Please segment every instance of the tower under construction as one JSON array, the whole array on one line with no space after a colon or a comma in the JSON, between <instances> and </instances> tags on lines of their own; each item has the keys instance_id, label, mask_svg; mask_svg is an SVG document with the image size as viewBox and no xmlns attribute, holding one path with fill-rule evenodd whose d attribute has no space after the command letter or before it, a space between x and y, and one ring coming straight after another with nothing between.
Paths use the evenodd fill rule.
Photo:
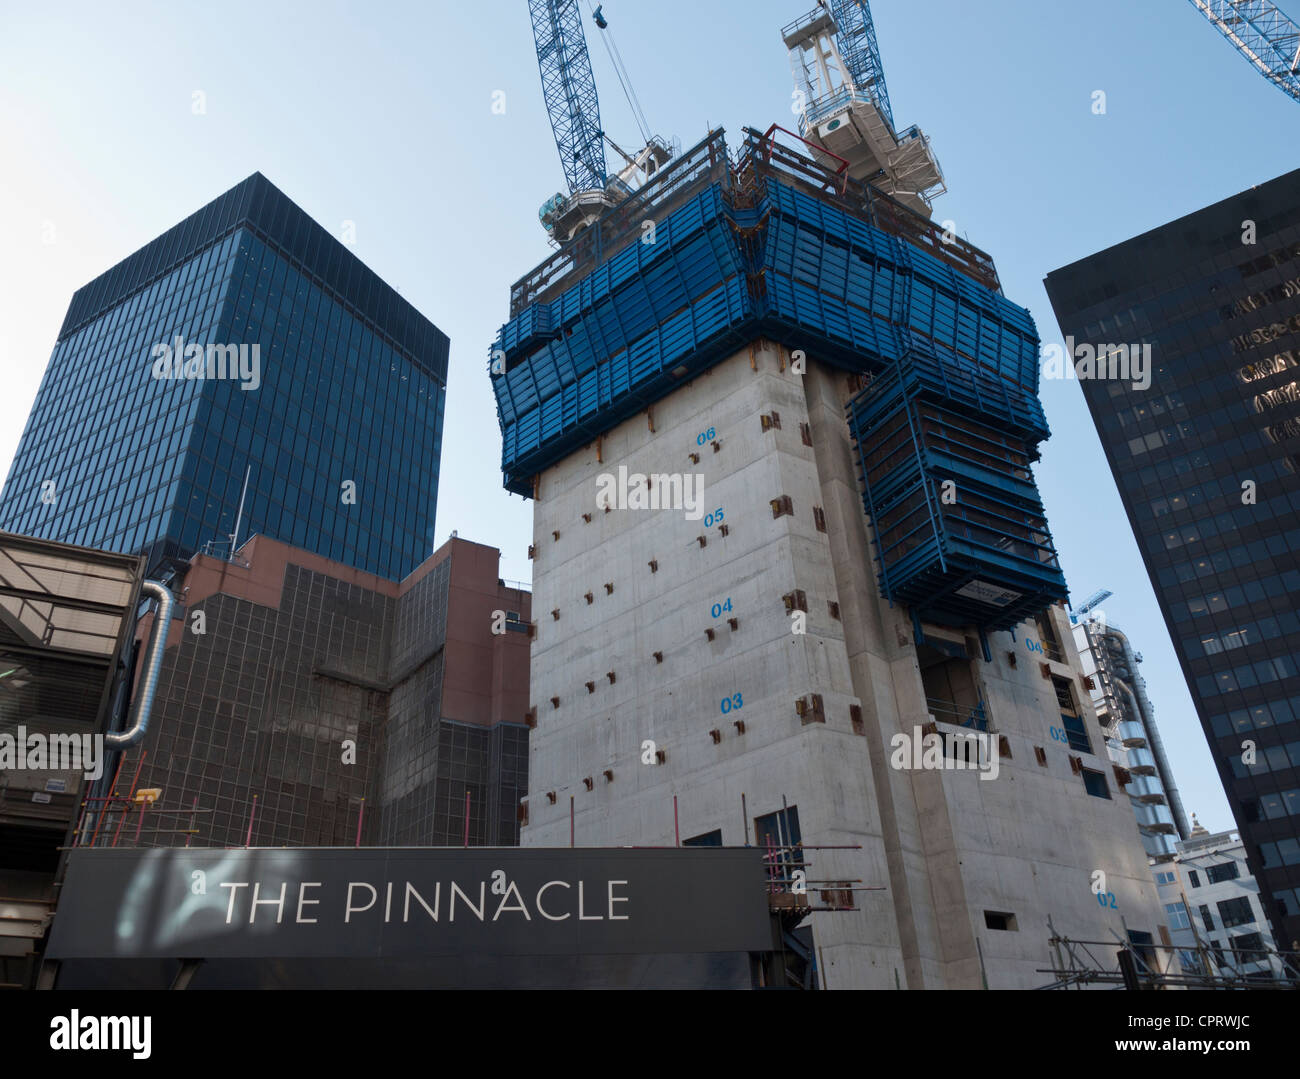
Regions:
<instances>
[{"instance_id":1,"label":"tower under construction","mask_svg":"<svg viewBox=\"0 0 1300 1079\"><path fill-rule=\"evenodd\" d=\"M826 987L1029 987L1048 983L1050 935L1143 945L1166 933L1132 813L1111 765L1062 604L1068 597L1031 468L1048 430L1038 398L1038 335L1029 313L1003 297L992 258L933 223L924 211L941 177L921 134L894 131L866 4L829 3L782 32L810 96L798 132L746 130L735 147L718 130L621 191L597 168L587 190L548 201L544 217L566 237L557 252L517 283L489 365L499 409L506 488L535 500L529 793L523 808L525 846L756 845L768 848L773 904L790 909L788 941ZM543 76L566 40L564 1L532 4ZM832 144L841 122L865 147Z\"/></svg>"}]
</instances>

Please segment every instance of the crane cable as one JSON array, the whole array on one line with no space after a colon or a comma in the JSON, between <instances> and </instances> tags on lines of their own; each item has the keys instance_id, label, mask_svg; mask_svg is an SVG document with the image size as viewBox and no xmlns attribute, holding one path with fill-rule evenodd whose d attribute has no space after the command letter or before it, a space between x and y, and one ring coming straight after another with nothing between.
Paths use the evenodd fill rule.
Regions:
<instances>
[{"instance_id":1,"label":"crane cable","mask_svg":"<svg viewBox=\"0 0 1300 1079\"><path fill-rule=\"evenodd\" d=\"M593 9L591 0L587 0L587 5L594 21L602 32L601 36L614 69L643 140L648 144L652 140L649 126L636 94L612 33L604 19L599 14L601 5Z\"/></svg>"}]
</instances>

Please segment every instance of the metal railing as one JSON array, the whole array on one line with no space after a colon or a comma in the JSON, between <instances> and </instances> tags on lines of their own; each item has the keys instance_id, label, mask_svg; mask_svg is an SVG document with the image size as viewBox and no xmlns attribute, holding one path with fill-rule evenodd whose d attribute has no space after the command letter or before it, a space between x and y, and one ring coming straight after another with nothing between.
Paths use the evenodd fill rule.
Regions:
<instances>
[{"instance_id":1,"label":"metal railing","mask_svg":"<svg viewBox=\"0 0 1300 1079\"><path fill-rule=\"evenodd\" d=\"M764 175L773 175L824 200L828 198L847 212L926 251L996 292L1001 291L992 257L870 184L848 178L845 164L835 171L820 165L805 148L794 148L777 141L778 126L774 125L765 132L745 127L743 145L732 160L722 130L717 129L665 166L639 190L609 210L568 245L545 260L511 287L510 315L512 319L532 303L549 301L607 260L630 238L640 235L642 221L653 218L659 221L687 198L709 184L720 181L728 191L759 193Z\"/></svg>"},{"instance_id":2,"label":"metal railing","mask_svg":"<svg viewBox=\"0 0 1300 1079\"><path fill-rule=\"evenodd\" d=\"M990 731L990 725L982 699L973 707L959 706L951 700L926 697L926 707L937 721L957 726L970 728L985 732Z\"/></svg>"}]
</instances>

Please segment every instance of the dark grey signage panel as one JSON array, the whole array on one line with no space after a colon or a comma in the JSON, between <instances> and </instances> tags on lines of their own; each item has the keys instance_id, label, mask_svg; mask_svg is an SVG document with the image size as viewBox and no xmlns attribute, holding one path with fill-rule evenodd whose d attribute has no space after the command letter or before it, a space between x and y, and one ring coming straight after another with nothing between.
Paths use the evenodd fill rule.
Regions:
<instances>
[{"instance_id":1,"label":"dark grey signage panel","mask_svg":"<svg viewBox=\"0 0 1300 1079\"><path fill-rule=\"evenodd\" d=\"M772 946L761 853L758 849L268 848L228 849L72 850L47 952L49 958L250 958L493 955L578 955L760 951Z\"/></svg>"}]
</instances>

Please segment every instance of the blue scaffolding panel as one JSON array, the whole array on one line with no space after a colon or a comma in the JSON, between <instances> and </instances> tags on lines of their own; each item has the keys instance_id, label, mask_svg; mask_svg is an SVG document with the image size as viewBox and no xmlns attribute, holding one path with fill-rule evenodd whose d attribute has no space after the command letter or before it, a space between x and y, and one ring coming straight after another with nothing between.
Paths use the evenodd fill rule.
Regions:
<instances>
[{"instance_id":1,"label":"blue scaffolding panel","mask_svg":"<svg viewBox=\"0 0 1300 1079\"><path fill-rule=\"evenodd\" d=\"M959 408L996 408L1028 433L1047 434L1037 396L1037 333L1029 314L996 291L996 275L987 256L961 241L945 241L932 223L864 185L817 183L816 166L750 131L739 163L731 164L720 132L715 132L596 224L574 245L545 262L512 290L512 315L492 346L492 374L503 441L502 464L507 489L530 496L533 476L672 391L675 386L762 336L848 371L878 374L892 371L910 385L924 383ZM641 225L648 217L656 226L650 243Z\"/></svg>"},{"instance_id":2,"label":"blue scaffolding panel","mask_svg":"<svg viewBox=\"0 0 1300 1079\"><path fill-rule=\"evenodd\" d=\"M849 402L846 412L856 451L864 508L872 523L881 594L890 601L904 603L931 620L992 630L1009 628L1046 605L1069 598L1031 469L1038 441L1047 434L1039 410L1001 381L924 351L906 353L891 371L875 379Z\"/></svg>"}]
</instances>

